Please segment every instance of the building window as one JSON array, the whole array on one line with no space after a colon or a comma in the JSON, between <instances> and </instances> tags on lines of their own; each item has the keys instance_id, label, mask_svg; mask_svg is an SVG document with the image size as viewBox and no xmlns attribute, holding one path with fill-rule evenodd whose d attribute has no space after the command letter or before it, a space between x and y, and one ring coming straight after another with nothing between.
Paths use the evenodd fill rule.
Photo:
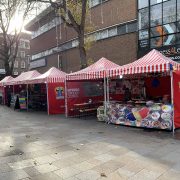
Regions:
<instances>
[{"instance_id":1,"label":"building window","mask_svg":"<svg viewBox=\"0 0 180 180\"><path fill-rule=\"evenodd\" d=\"M25 52L24 51L20 51L20 56L21 58L25 58Z\"/></svg>"},{"instance_id":2,"label":"building window","mask_svg":"<svg viewBox=\"0 0 180 180\"><path fill-rule=\"evenodd\" d=\"M148 39L149 37L149 33L148 29L144 30L139 31L139 40Z\"/></svg>"},{"instance_id":3,"label":"building window","mask_svg":"<svg viewBox=\"0 0 180 180\"><path fill-rule=\"evenodd\" d=\"M176 21L176 0L172 0L165 2L163 5L163 24L174 22Z\"/></svg>"},{"instance_id":4,"label":"building window","mask_svg":"<svg viewBox=\"0 0 180 180\"><path fill-rule=\"evenodd\" d=\"M25 67L25 62L23 61L21 61L21 68L24 69Z\"/></svg>"},{"instance_id":5,"label":"building window","mask_svg":"<svg viewBox=\"0 0 180 180\"><path fill-rule=\"evenodd\" d=\"M131 23L127 24L127 32L130 33L138 31L137 30L137 24L135 23Z\"/></svg>"},{"instance_id":6,"label":"building window","mask_svg":"<svg viewBox=\"0 0 180 180\"><path fill-rule=\"evenodd\" d=\"M175 34L170 35L164 36L163 37L163 44L164 46L173 45L176 43L176 38Z\"/></svg>"},{"instance_id":7,"label":"building window","mask_svg":"<svg viewBox=\"0 0 180 180\"><path fill-rule=\"evenodd\" d=\"M149 3L149 0L138 0L138 5L139 9L143 8L148 7Z\"/></svg>"},{"instance_id":8,"label":"building window","mask_svg":"<svg viewBox=\"0 0 180 180\"><path fill-rule=\"evenodd\" d=\"M152 5L164 2L169 1L167 0L150 0L150 4Z\"/></svg>"},{"instance_id":9,"label":"building window","mask_svg":"<svg viewBox=\"0 0 180 180\"><path fill-rule=\"evenodd\" d=\"M151 48L155 48L163 46L162 45L162 37L157 37L155 38L151 38Z\"/></svg>"},{"instance_id":10,"label":"building window","mask_svg":"<svg viewBox=\"0 0 180 180\"><path fill-rule=\"evenodd\" d=\"M142 0L138 0L139 28L139 55L141 56L151 49L155 48L161 51L164 49L167 51L172 48L176 49L179 47L180 41L179 43L180 21L180 0L148 0L148 7L147 5L147 1ZM180 57L178 54L178 52L173 54L173 52L167 56L172 57L178 56L180 60ZM148 15L149 13L150 17L148 17L147 13Z\"/></svg>"},{"instance_id":11,"label":"building window","mask_svg":"<svg viewBox=\"0 0 180 180\"><path fill-rule=\"evenodd\" d=\"M162 25L162 4L156 4L158 5L151 6L151 13L150 11L151 15L151 19L150 17L151 23L151 27L154 26Z\"/></svg>"},{"instance_id":12,"label":"building window","mask_svg":"<svg viewBox=\"0 0 180 180\"><path fill-rule=\"evenodd\" d=\"M19 74L17 71L13 71L15 72L13 73L15 76Z\"/></svg>"},{"instance_id":13,"label":"building window","mask_svg":"<svg viewBox=\"0 0 180 180\"><path fill-rule=\"evenodd\" d=\"M105 2L109 0L89 0L89 7L91 8Z\"/></svg>"},{"instance_id":14,"label":"building window","mask_svg":"<svg viewBox=\"0 0 180 180\"><path fill-rule=\"evenodd\" d=\"M29 55L27 55L27 60L28 64L30 64L31 58L31 56Z\"/></svg>"},{"instance_id":15,"label":"building window","mask_svg":"<svg viewBox=\"0 0 180 180\"><path fill-rule=\"evenodd\" d=\"M14 68L18 68L19 64L18 61L15 61L14 64Z\"/></svg>"},{"instance_id":16,"label":"building window","mask_svg":"<svg viewBox=\"0 0 180 180\"><path fill-rule=\"evenodd\" d=\"M108 37L112 37L117 35L117 27L115 27L108 30Z\"/></svg>"},{"instance_id":17,"label":"building window","mask_svg":"<svg viewBox=\"0 0 180 180\"><path fill-rule=\"evenodd\" d=\"M30 49L30 42L29 41L25 41L25 47L26 49Z\"/></svg>"},{"instance_id":18,"label":"building window","mask_svg":"<svg viewBox=\"0 0 180 180\"><path fill-rule=\"evenodd\" d=\"M139 29L144 29L148 28L149 24L149 8L146 8L139 10L139 18L138 16L139 20Z\"/></svg>"},{"instance_id":19,"label":"building window","mask_svg":"<svg viewBox=\"0 0 180 180\"><path fill-rule=\"evenodd\" d=\"M77 47L79 45L79 41L77 40L73 40L72 43L72 47Z\"/></svg>"},{"instance_id":20,"label":"building window","mask_svg":"<svg viewBox=\"0 0 180 180\"><path fill-rule=\"evenodd\" d=\"M180 21L180 1L177 0L177 21Z\"/></svg>"}]
</instances>

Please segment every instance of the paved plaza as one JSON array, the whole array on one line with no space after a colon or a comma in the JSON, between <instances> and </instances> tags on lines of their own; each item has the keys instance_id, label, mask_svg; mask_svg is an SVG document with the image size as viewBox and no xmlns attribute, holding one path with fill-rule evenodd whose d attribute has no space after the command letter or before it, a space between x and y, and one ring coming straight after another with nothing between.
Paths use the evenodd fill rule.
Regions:
<instances>
[{"instance_id":1,"label":"paved plaza","mask_svg":"<svg viewBox=\"0 0 180 180\"><path fill-rule=\"evenodd\" d=\"M0 180L15 180L19 179L24 180L59 180L63 179L72 180L94 180L98 179L105 180L122 180L127 179L136 180L150 180L157 179L159 180L180 179L180 139L178 130L174 138L170 132L146 130L135 128L111 125L106 124L99 122L92 118L80 119L71 118L67 119L63 116L59 115L48 116L47 114L38 112L17 112L0 105Z\"/></svg>"}]
</instances>

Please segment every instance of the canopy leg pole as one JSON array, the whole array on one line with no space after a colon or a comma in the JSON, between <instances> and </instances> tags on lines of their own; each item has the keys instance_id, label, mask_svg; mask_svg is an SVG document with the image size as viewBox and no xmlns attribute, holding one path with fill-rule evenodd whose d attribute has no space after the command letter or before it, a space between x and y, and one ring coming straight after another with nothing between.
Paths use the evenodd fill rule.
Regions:
<instances>
[{"instance_id":1,"label":"canopy leg pole","mask_svg":"<svg viewBox=\"0 0 180 180\"><path fill-rule=\"evenodd\" d=\"M171 69L170 73L171 83L171 102L173 110L173 115L172 126L173 130L172 128L173 132L173 137L175 133L175 129L174 118L174 95L173 82L173 72Z\"/></svg>"},{"instance_id":2,"label":"canopy leg pole","mask_svg":"<svg viewBox=\"0 0 180 180\"><path fill-rule=\"evenodd\" d=\"M46 83L46 87L47 99L47 112L49 116L49 101L48 88L48 83Z\"/></svg>"},{"instance_id":3,"label":"canopy leg pole","mask_svg":"<svg viewBox=\"0 0 180 180\"><path fill-rule=\"evenodd\" d=\"M67 107L68 109L67 104L67 80L65 78L65 115L67 119L68 115L68 110Z\"/></svg>"},{"instance_id":4,"label":"canopy leg pole","mask_svg":"<svg viewBox=\"0 0 180 180\"><path fill-rule=\"evenodd\" d=\"M28 110L29 101L29 94L28 87L28 83L27 85L27 112L29 109Z\"/></svg>"},{"instance_id":5,"label":"canopy leg pole","mask_svg":"<svg viewBox=\"0 0 180 180\"><path fill-rule=\"evenodd\" d=\"M104 75L104 114L106 117L106 109L107 111L106 107L107 109L106 104L107 100L106 95L106 87L107 89L106 84L106 77Z\"/></svg>"},{"instance_id":6,"label":"canopy leg pole","mask_svg":"<svg viewBox=\"0 0 180 180\"><path fill-rule=\"evenodd\" d=\"M107 78L107 102L108 104L110 99L109 88L109 78Z\"/></svg>"}]
</instances>

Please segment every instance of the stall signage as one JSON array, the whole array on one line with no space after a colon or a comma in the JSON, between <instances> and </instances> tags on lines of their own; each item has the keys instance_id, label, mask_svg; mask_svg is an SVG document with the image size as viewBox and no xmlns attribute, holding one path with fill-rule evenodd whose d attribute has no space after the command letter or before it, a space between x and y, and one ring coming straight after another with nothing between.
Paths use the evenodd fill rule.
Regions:
<instances>
[{"instance_id":1,"label":"stall signage","mask_svg":"<svg viewBox=\"0 0 180 180\"><path fill-rule=\"evenodd\" d=\"M42 67L46 66L46 60L47 59L43 58L41 59L40 59L33 61L30 62L30 69L39 68L37 67Z\"/></svg>"},{"instance_id":2,"label":"stall signage","mask_svg":"<svg viewBox=\"0 0 180 180\"><path fill-rule=\"evenodd\" d=\"M64 99L64 87L56 87L55 89L56 99Z\"/></svg>"},{"instance_id":3,"label":"stall signage","mask_svg":"<svg viewBox=\"0 0 180 180\"><path fill-rule=\"evenodd\" d=\"M26 98L24 97L20 97L19 99L20 109L27 109L26 100Z\"/></svg>"},{"instance_id":4,"label":"stall signage","mask_svg":"<svg viewBox=\"0 0 180 180\"><path fill-rule=\"evenodd\" d=\"M80 88L71 88L73 89L68 89L68 98L78 98L80 93Z\"/></svg>"}]
</instances>

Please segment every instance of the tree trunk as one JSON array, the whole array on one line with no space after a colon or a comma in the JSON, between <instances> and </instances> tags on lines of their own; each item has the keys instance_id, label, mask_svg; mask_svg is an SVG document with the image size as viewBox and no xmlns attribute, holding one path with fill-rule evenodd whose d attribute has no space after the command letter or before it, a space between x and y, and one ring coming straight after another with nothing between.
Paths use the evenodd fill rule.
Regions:
<instances>
[{"instance_id":1,"label":"tree trunk","mask_svg":"<svg viewBox=\"0 0 180 180\"><path fill-rule=\"evenodd\" d=\"M5 75L7 76L11 76L12 74L10 66L8 62L6 62L4 63L5 71Z\"/></svg>"},{"instance_id":2,"label":"tree trunk","mask_svg":"<svg viewBox=\"0 0 180 180\"><path fill-rule=\"evenodd\" d=\"M84 34L85 33L79 35L79 46L80 60L81 69L85 69L83 68L87 67L87 63L86 52L84 45L85 47L84 40Z\"/></svg>"}]
</instances>

